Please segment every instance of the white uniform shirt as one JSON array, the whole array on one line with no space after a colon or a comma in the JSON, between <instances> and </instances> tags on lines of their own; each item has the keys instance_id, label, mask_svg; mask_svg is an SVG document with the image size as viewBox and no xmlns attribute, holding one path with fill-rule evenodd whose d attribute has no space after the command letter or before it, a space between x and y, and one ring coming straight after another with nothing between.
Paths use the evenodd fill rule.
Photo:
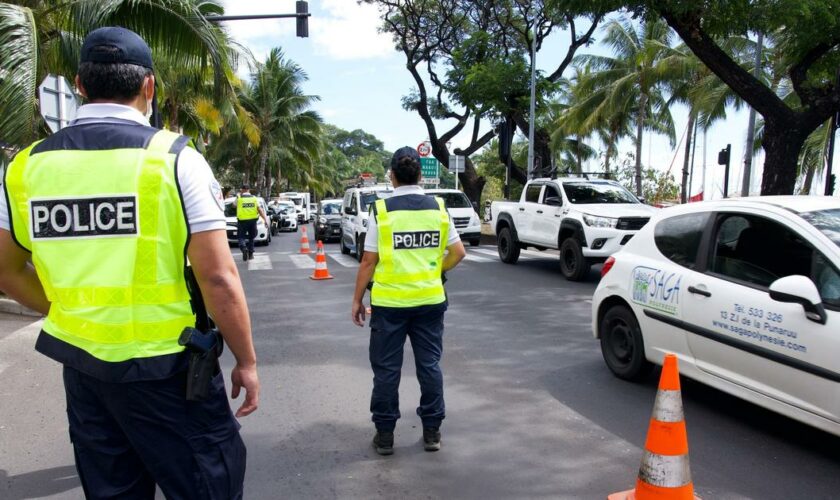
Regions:
<instances>
[{"instance_id":1,"label":"white uniform shirt","mask_svg":"<svg viewBox=\"0 0 840 500\"><path fill-rule=\"evenodd\" d=\"M216 180L209 165L200 153L188 147L183 149L178 158L178 178L191 234L212 230L226 229L222 188ZM76 120L84 120L84 124L113 119L128 120L149 127L149 122L136 108L117 104L88 104L80 107ZM10 230L10 216L5 196L0 195L0 229Z\"/></svg>"},{"instance_id":2,"label":"white uniform shirt","mask_svg":"<svg viewBox=\"0 0 840 500\"><path fill-rule=\"evenodd\" d=\"M378 253L378 229L376 219L371 215L368 220L367 233L365 239L364 251ZM407 195L424 195L425 193L421 187L416 185L410 185L408 186L402 186L395 188L391 197ZM450 225L448 235L447 246L450 246L460 241L460 237L450 217Z\"/></svg>"}]
</instances>

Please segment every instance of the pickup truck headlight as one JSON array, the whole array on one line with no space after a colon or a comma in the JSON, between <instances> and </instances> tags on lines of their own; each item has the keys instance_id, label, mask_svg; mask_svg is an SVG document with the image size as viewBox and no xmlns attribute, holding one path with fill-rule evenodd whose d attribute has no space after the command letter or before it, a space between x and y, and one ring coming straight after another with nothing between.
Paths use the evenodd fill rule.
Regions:
<instances>
[{"instance_id":1,"label":"pickup truck headlight","mask_svg":"<svg viewBox=\"0 0 840 500\"><path fill-rule=\"evenodd\" d=\"M320 217L319 219L319 223L322 225L326 225L327 223L327 219L324 217Z\"/></svg>"},{"instance_id":2,"label":"pickup truck headlight","mask_svg":"<svg viewBox=\"0 0 840 500\"><path fill-rule=\"evenodd\" d=\"M600 228L614 228L617 226L618 220L617 218L602 217L584 214L583 217L584 221L588 226Z\"/></svg>"}]
</instances>

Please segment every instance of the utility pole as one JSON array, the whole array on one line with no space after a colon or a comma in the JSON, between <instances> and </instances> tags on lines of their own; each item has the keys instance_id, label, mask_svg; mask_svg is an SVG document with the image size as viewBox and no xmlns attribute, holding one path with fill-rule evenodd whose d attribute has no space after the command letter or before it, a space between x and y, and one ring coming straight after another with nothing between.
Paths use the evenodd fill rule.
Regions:
<instances>
[{"instance_id":1,"label":"utility pole","mask_svg":"<svg viewBox=\"0 0 840 500\"><path fill-rule=\"evenodd\" d=\"M749 122L747 134L747 140L744 158L744 167L741 194L742 197L748 197L751 183L751 169L752 165L754 136L755 132L756 114L755 109L751 107L749 117ZM763 32L759 31L758 35L757 46L753 76L759 79L761 72L761 65L763 45Z\"/></svg>"},{"instance_id":2,"label":"utility pole","mask_svg":"<svg viewBox=\"0 0 840 500\"><path fill-rule=\"evenodd\" d=\"M530 180L534 172L534 140L535 118L535 104L536 96L535 87L536 79L535 75L536 65L537 26L535 19L533 26L532 55L531 53L530 98L529 119L528 150L527 178Z\"/></svg>"}]
</instances>

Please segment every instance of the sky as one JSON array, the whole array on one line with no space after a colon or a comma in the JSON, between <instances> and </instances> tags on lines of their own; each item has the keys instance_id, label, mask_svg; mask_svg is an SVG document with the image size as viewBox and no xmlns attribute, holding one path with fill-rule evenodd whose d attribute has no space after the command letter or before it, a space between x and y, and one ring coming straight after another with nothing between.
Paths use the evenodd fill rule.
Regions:
<instances>
[{"instance_id":1,"label":"sky","mask_svg":"<svg viewBox=\"0 0 840 500\"><path fill-rule=\"evenodd\" d=\"M296 38L294 19L234 21L225 23L233 38L251 51L258 60L263 59L273 47L281 47L287 57L299 64L310 78L303 87L306 93L320 97L314 108L328 122L347 130L362 129L383 141L387 149L392 151L406 145L415 146L428 139L426 128L418 114L402 109L401 100L415 85L405 66L405 56L395 50L390 35L380 33L381 17L375 6L357 4L356 0L309 0L309 38ZM703 144L702 135L698 137L692 193L706 191L706 199L721 199L725 168L717 165L717 152L732 143L730 193L740 192L748 119L748 110L731 111L726 119L708 131L706 139L706 183L702 187ZM673 174L679 180L684 153L682 148L675 150L665 137L648 135L643 144L642 163ZM290 13L295 11L295 0L222 0L228 15ZM564 55L569 42L567 33L556 33L538 54L537 69L551 72ZM678 141L684 136L688 112L683 106L675 105L672 110L677 129ZM756 195L760 189L763 156L761 152L753 161L751 193ZM452 141L454 147L466 146L472 129L468 127ZM619 145L621 155L634 149L629 140ZM607 54L607 50L596 43L587 52ZM815 191L823 192L823 179L815 179ZM440 122L438 132L452 127ZM840 150L834 161L840 170ZM246 77L248 68L243 66L239 72ZM489 124L485 124L481 134L489 130ZM587 168L594 170L598 167L594 163Z\"/></svg>"}]
</instances>

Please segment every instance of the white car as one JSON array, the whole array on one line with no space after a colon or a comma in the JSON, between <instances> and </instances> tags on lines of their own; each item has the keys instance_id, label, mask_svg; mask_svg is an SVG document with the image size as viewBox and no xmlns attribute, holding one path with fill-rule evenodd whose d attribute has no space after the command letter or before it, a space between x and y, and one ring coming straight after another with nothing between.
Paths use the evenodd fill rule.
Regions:
<instances>
[{"instance_id":1,"label":"white car","mask_svg":"<svg viewBox=\"0 0 840 500\"><path fill-rule=\"evenodd\" d=\"M391 185L377 185L368 187L355 187L347 190L342 201L342 216L340 246L342 254L356 253L357 259L361 261L364 249L364 241L367 230L367 226L370 205L380 198L388 198L393 192Z\"/></svg>"},{"instance_id":2,"label":"white car","mask_svg":"<svg viewBox=\"0 0 840 500\"><path fill-rule=\"evenodd\" d=\"M426 194L442 198L452 221L462 240L468 241L471 246L479 246L481 237L481 220L476 212L475 207L464 193L458 190L452 189L425 189Z\"/></svg>"},{"instance_id":3,"label":"white car","mask_svg":"<svg viewBox=\"0 0 840 500\"><path fill-rule=\"evenodd\" d=\"M238 245L238 227L236 213L236 198L232 197L225 200L226 229L228 242L231 244ZM271 233L260 216L257 222L257 236L254 244L268 246L271 241ZM267 215L267 207L263 197L257 197L259 206Z\"/></svg>"},{"instance_id":4,"label":"white car","mask_svg":"<svg viewBox=\"0 0 840 500\"><path fill-rule=\"evenodd\" d=\"M644 375L654 363L661 365L665 352L678 355L682 374L723 391L840 436L840 204L840 199L827 197L760 197L690 204L662 210L625 247L606 262L602 270L603 277L593 297L593 329L608 367L616 376L631 380Z\"/></svg>"},{"instance_id":5,"label":"white car","mask_svg":"<svg viewBox=\"0 0 840 500\"><path fill-rule=\"evenodd\" d=\"M293 202L286 200L273 200L268 203L268 210L267 214L272 221L273 229L272 235L284 231L295 232L298 230L297 214L296 208Z\"/></svg>"}]
</instances>

